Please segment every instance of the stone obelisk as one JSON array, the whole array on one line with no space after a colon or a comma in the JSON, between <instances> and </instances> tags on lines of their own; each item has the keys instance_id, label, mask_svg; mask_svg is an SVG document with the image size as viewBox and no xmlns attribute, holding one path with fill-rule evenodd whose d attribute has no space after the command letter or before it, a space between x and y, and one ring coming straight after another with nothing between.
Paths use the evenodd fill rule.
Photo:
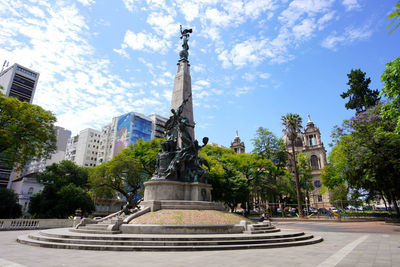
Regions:
<instances>
[{"instance_id":1,"label":"stone obelisk","mask_svg":"<svg viewBox=\"0 0 400 267\"><path fill-rule=\"evenodd\" d=\"M171 103L171 109L177 110L184 100L188 100L184 106L182 116L187 118L190 124L194 125L193 109L192 98L191 79L190 70L190 65L188 60L188 56L189 44L188 46L189 33L192 33L192 29L186 29L182 31L182 25L181 28L182 49L180 53L180 58L177 65L177 72L175 76L172 96ZM188 127L187 130L191 136L193 141L195 137L194 134L194 129Z\"/></svg>"},{"instance_id":2,"label":"stone obelisk","mask_svg":"<svg viewBox=\"0 0 400 267\"><path fill-rule=\"evenodd\" d=\"M188 99L183 109L182 116L187 118L192 126L194 123L193 111L191 82L190 67L188 60L184 60L180 59L177 65L177 72L175 76L171 102L171 109L177 110L184 100ZM189 127L188 126L187 130L191 136L193 141L195 137L194 134L194 129Z\"/></svg>"}]
</instances>

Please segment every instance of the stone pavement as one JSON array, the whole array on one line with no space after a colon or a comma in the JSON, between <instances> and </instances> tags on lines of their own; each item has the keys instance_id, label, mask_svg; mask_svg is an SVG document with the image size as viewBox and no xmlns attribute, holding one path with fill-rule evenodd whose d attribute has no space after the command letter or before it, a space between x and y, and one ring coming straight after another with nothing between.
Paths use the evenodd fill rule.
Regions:
<instances>
[{"instance_id":1,"label":"stone pavement","mask_svg":"<svg viewBox=\"0 0 400 267\"><path fill-rule=\"evenodd\" d=\"M165 266L231 266L322 266L326 267L333 266L400 266L400 234L373 233L321 232L305 231L324 238L323 242L313 245L296 247L269 249L224 251L184 252L121 252L99 251L87 251L43 248L24 245L15 242L17 236L29 233L31 231L0 231L0 266L14 267L33 266Z\"/></svg>"}]
</instances>

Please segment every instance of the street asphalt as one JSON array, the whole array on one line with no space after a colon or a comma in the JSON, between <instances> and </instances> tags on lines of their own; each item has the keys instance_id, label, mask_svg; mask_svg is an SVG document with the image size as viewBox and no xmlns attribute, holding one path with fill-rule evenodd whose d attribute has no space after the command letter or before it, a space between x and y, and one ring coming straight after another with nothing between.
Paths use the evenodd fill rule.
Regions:
<instances>
[{"instance_id":1,"label":"street asphalt","mask_svg":"<svg viewBox=\"0 0 400 267\"><path fill-rule=\"evenodd\" d=\"M0 231L0 266L14 267L33 266L155 266L202 266L285 266L322 266L326 267L333 266L400 266L400 225L387 225L382 222L360 223L319 223L297 222L277 222L277 227L284 229L302 230L324 238L323 242L312 245L297 247L265 249L225 251L179 252L122 252L100 251L88 251L34 247L17 243L16 238L20 235L28 234L33 231Z\"/></svg>"}]
</instances>

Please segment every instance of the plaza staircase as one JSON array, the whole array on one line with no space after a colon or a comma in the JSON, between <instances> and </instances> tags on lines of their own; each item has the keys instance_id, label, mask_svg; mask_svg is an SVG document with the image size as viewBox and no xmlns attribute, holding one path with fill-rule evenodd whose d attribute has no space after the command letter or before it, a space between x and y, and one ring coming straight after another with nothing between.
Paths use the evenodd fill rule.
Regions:
<instances>
[{"instance_id":1,"label":"plaza staircase","mask_svg":"<svg viewBox=\"0 0 400 267\"><path fill-rule=\"evenodd\" d=\"M183 235L161 234L124 234L116 233L111 235L108 233L99 233L105 230L98 226L87 230L87 232L77 232L72 229L65 228L45 230L18 237L17 241L24 244L43 247L54 248L89 250L130 251L193 251L216 250L258 249L286 247L308 245L318 243L324 239L303 232L281 231L273 226L263 226L255 226L252 233L232 234L187 234ZM88 232L92 230L97 232Z\"/></svg>"}]
</instances>

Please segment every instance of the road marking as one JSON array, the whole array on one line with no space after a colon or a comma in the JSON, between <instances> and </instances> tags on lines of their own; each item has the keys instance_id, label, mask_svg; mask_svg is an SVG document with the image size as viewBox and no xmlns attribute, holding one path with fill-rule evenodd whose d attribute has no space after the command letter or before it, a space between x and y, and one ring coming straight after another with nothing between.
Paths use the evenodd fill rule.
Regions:
<instances>
[{"instance_id":1,"label":"road marking","mask_svg":"<svg viewBox=\"0 0 400 267\"><path fill-rule=\"evenodd\" d=\"M369 236L370 235L364 235L351 243L347 245L328 258L323 262L316 267L332 267L339 263L344 257L345 257L355 248L361 243L365 241Z\"/></svg>"},{"instance_id":2,"label":"road marking","mask_svg":"<svg viewBox=\"0 0 400 267\"><path fill-rule=\"evenodd\" d=\"M23 265L13 262L3 259L0 258L0 266L3 267L25 267L27 266Z\"/></svg>"}]
</instances>

